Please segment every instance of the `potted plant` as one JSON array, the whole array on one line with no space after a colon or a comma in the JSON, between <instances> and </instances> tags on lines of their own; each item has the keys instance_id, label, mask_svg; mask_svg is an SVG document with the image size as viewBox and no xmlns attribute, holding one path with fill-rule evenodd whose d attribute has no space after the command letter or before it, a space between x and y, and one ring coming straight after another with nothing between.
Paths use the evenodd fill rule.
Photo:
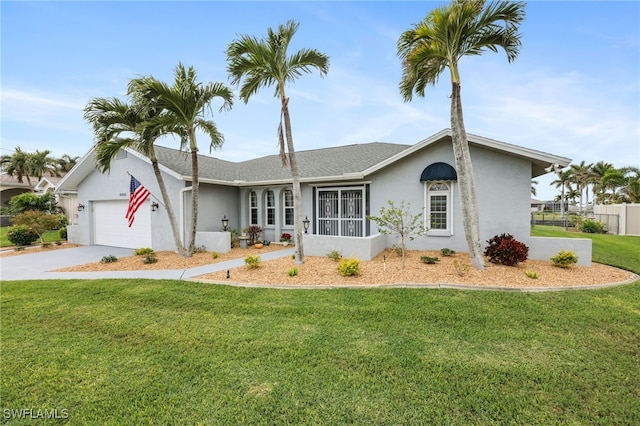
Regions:
<instances>
[{"instance_id":1,"label":"potted plant","mask_svg":"<svg viewBox=\"0 0 640 426\"><path fill-rule=\"evenodd\" d=\"M254 225L253 225L248 228L247 229L247 235L249 239L248 243L251 245L256 243L259 241L259 237L263 230L260 226Z\"/></svg>"},{"instance_id":2,"label":"potted plant","mask_svg":"<svg viewBox=\"0 0 640 426\"><path fill-rule=\"evenodd\" d=\"M282 242L284 246L287 246L291 240L291 234L287 233L282 233L280 237L280 242Z\"/></svg>"}]
</instances>

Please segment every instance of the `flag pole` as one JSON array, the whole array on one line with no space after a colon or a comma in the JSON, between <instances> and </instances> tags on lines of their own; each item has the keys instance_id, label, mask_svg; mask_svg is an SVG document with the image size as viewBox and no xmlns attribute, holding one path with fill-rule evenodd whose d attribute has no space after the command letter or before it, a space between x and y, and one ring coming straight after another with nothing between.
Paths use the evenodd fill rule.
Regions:
<instances>
[{"instance_id":1,"label":"flag pole","mask_svg":"<svg viewBox=\"0 0 640 426\"><path fill-rule=\"evenodd\" d=\"M152 197L157 200L160 205L162 205L166 210L166 206L163 202L161 198L159 198L154 194L150 191L146 185L143 185L147 190ZM129 171L126 171L126 172L129 176L133 177ZM142 185L142 182L141 183Z\"/></svg>"}]
</instances>

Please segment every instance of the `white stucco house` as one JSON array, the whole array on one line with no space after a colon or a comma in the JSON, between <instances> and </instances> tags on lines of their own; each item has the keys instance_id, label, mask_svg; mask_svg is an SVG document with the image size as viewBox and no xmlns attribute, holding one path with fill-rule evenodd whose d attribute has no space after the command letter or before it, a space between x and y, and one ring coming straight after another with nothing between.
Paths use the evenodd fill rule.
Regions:
<instances>
[{"instance_id":1,"label":"white stucco house","mask_svg":"<svg viewBox=\"0 0 640 426\"><path fill-rule=\"evenodd\" d=\"M322 256L332 250L364 260L371 259L385 248L398 243L393 236L380 234L368 215L377 215L388 200L409 203L414 214L422 214L428 234L409 243L411 249L448 249L467 251L461 215L450 129L445 129L413 145L373 142L297 152L301 177L303 214L311 223L304 239L305 255ZM146 157L132 149L122 150L112 163L110 174L97 172L92 148L56 187L56 191L77 194L80 209L77 224L67 228L70 241L86 245L108 245L133 248L150 247L159 250L175 250L169 222L150 162ZM241 162L230 162L203 155L199 157L200 199L197 244L219 252L229 251L229 232L222 232L222 218L227 217L230 227L239 231L253 224L264 227L263 240L278 241L282 232L293 234L293 202L290 171L282 167L277 154ZM509 233L530 247L529 258L546 260L563 249L575 251L583 265L591 263L591 240L530 237L531 179L546 173L545 168L555 164L566 167L570 159L470 134L468 138L473 162L479 205L481 238L485 241L497 234ZM189 155L181 151L157 146L157 156L183 235L188 235L190 227L191 164ZM154 195L139 209L133 226L129 228L124 216L127 209L130 176L130 172Z\"/></svg>"}]
</instances>

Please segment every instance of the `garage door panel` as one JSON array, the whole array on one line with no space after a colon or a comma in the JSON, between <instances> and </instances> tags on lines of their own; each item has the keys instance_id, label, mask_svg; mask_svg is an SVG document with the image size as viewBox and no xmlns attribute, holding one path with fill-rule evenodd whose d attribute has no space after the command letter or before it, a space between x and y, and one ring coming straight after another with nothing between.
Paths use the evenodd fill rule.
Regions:
<instances>
[{"instance_id":1,"label":"garage door panel","mask_svg":"<svg viewBox=\"0 0 640 426\"><path fill-rule=\"evenodd\" d=\"M93 201L94 235L94 244L118 247L134 248L151 247L150 205L147 201L140 207L136 213L133 225L129 229L127 219L124 217L127 210L128 200L114 200L110 201Z\"/></svg>"}]
</instances>

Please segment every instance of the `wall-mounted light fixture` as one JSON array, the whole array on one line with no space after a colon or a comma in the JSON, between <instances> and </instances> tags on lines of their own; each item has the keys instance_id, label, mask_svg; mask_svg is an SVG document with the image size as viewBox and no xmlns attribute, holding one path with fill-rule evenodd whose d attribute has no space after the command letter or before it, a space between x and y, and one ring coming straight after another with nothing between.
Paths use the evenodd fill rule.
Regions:
<instances>
[{"instance_id":1,"label":"wall-mounted light fixture","mask_svg":"<svg viewBox=\"0 0 640 426\"><path fill-rule=\"evenodd\" d=\"M152 212L156 212L158 210L159 206L160 205L156 202L154 200L151 204L151 208Z\"/></svg>"},{"instance_id":2,"label":"wall-mounted light fixture","mask_svg":"<svg viewBox=\"0 0 640 426\"><path fill-rule=\"evenodd\" d=\"M224 219L221 219L223 230L223 231L227 231L228 226L229 222L229 219L225 217L227 216L225 214L223 218Z\"/></svg>"},{"instance_id":3,"label":"wall-mounted light fixture","mask_svg":"<svg viewBox=\"0 0 640 426\"><path fill-rule=\"evenodd\" d=\"M308 216L305 216L305 219L303 221L304 231L305 229L305 235L306 233L307 235L310 224L310 219L309 221Z\"/></svg>"},{"instance_id":4,"label":"wall-mounted light fixture","mask_svg":"<svg viewBox=\"0 0 640 426\"><path fill-rule=\"evenodd\" d=\"M78 212L82 212L85 208L85 205L83 204L78 204L77 208Z\"/></svg>"}]
</instances>

